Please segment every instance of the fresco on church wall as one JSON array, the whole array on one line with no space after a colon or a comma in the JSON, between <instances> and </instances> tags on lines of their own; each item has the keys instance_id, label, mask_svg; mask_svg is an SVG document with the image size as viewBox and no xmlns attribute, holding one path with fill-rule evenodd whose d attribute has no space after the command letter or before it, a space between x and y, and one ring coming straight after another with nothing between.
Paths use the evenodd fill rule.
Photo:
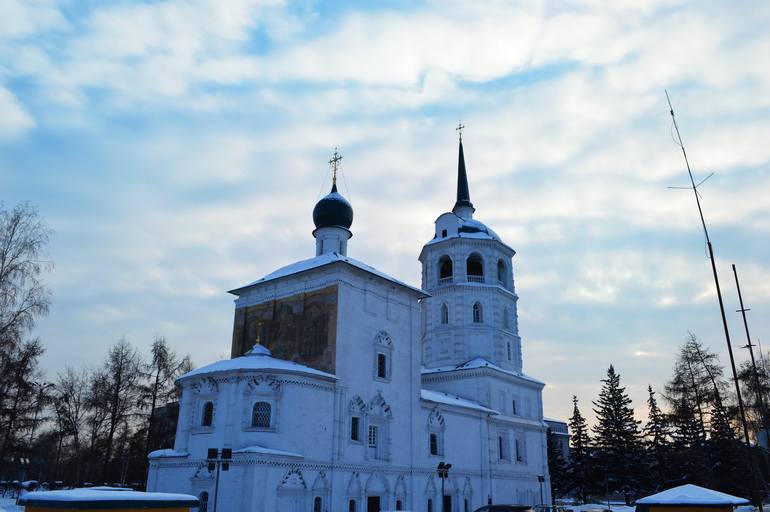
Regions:
<instances>
[{"instance_id":1,"label":"fresco on church wall","mask_svg":"<svg viewBox=\"0 0 770 512\"><path fill-rule=\"evenodd\" d=\"M296 295L251 306L236 308L235 313L231 357L237 357L247 352L258 342L271 350L273 357L292 361L330 373L335 373L336 330L337 306L337 286L331 286L320 290Z\"/></svg>"}]
</instances>

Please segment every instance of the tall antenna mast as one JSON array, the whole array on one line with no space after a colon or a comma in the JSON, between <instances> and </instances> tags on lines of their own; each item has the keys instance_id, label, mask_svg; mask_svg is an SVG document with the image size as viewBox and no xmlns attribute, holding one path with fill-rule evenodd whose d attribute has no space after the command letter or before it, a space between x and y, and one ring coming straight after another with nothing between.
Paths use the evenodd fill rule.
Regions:
<instances>
[{"instance_id":1,"label":"tall antenna mast","mask_svg":"<svg viewBox=\"0 0 770 512\"><path fill-rule=\"evenodd\" d=\"M698 191L698 187L703 183L705 179L696 185L678 127L672 105L667 91L665 91L670 113L676 133L676 143L681 148L690 180L691 186L685 188L691 188L694 194L705 237L720 309L725 338L728 350L739 409L744 438L747 448L751 454L752 466L756 483L759 484L757 468L753 455L741 392L736 369L727 321L712 246L705 221ZM761 506L761 495L757 490L756 502Z\"/></svg>"},{"instance_id":2,"label":"tall antenna mast","mask_svg":"<svg viewBox=\"0 0 770 512\"><path fill-rule=\"evenodd\" d=\"M740 308L737 312L741 312L747 338L747 345L744 347L749 349L753 372L754 382L756 387L757 399L757 404L759 409L761 426L758 436L765 435L765 442L769 441L767 435L767 413L765 408L762 390L760 384L756 363L753 350L754 345L751 341L746 315L746 312L751 310L744 306L735 264L732 264L733 274L734 272L736 286L740 304Z\"/></svg>"}]
</instances>

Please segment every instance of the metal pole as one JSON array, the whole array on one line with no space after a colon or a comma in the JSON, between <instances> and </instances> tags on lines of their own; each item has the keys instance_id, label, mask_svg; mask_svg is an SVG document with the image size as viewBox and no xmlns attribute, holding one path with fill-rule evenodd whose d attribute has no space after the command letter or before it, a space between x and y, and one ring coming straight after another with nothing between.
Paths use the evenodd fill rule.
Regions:
<instances>
[{"instance_id":1,"label":"metal pole","mask_svg":"<svg viewBox=\"0 0 770 512\"><path fill-rule=\"evenodd\" d=\"M767 427L767 416L762 395L762 390L760 384L757 368L753 352L753 346L750 336L747 322L746 313L749 310L744 307L744 305L736 268L735 264L732 264L732 268L734 273L737 291L739 298L740 308L737 312L741 312L747 338L747 345L745 348L749 349L757 395L757 401L760 414L761 427L759 432L764 432Z\"/></svg>"},{"instance_id":2,"label":"metal pole","mask_svg":"<svg viewBox=\"0 0 770 512\"><path fill-rule=\"evenodd\" d=\"M445 493L444 480L445 478L442 472L441 479L441 487L442 501L441 499L442 507L442 512L446 512L445 507L445 497L444 499Z\"/></svg>"},{"instance_id":3,"label":"metal pole","mask_svg":"<svg viewBox=\"0 0 770 512\"><path fill-rule=\"evenodd\" d=\"M213 512L217 512L218 496L218 489L220 473L221 461L218 457L216 464L216 471L215 486L214 503Z\"/></svg>"},{"instance_id":4,"label":"metal pole","mask_svg":"<svg viewBox=\"0 0 770 512\"><path fill-rule=\"evenodd\" d=\"M681 137L670 100L666 91L666 94L674 127L676 131L678 144L682 151L688 172L703 228L708 250L709 257L718 298L723 328L731 365L742 426L746 445L750 455L752 464L752 470L754 474L757 495L755 501L757 506L761 506L760 492L759 487L759 475L757 466L751 446L745 414L731 343L718 276L716 268L713 250L708 233L697 189Z\"/></svg>"}]
</instances>

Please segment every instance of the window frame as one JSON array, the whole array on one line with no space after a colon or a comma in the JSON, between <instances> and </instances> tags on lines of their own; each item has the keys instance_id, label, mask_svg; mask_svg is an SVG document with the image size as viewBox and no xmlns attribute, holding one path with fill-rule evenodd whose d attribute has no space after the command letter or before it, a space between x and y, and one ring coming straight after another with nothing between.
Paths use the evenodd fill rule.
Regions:
<instances>
[{"instance_id":1,"label":"window frame","mask_svg":"<svg viewBox=\"0 0 770 512\"><path fill-rule=\"evenodd\" d=\"M251 408L250 429L255 430L269 430L273 429L273 405L267 400L261 400L254 401ZM268 422L267 426L263 425L259 425L255 424L256 416L256 409L259 404L265 404L267 407L267 418Z\"/></svg>"},{"instance_id":2,"label":"window frame","mask_svg":"<svg viewBox=\"0 0 770 512\"><path fill-rule=\"evenodd\" d=\"M472 307L472 324L484 324L483 317L483 309L482 305L480 301L475 301Z\"/></svg>"}]
</instances>

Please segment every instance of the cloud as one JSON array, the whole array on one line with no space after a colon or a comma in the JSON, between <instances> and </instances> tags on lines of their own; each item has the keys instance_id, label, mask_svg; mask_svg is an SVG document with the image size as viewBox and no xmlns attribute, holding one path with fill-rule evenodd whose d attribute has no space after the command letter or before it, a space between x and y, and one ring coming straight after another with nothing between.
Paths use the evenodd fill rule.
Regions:
<instances>
[{"instance_id":1,"label":"cloud","mask_svg":"<svg viewBox=\"0 0 770 512\"><path fill-rule=\"evenodd\" d=\"M728 263L737 262L758 334L770 327L763 311L770 305L767 189L770 152L762 137L770 128L770 72L767 68L769 6L756 4L737 9L718 2L624 0L610 3L593 0L554 3L448 2L327 9L324 5L246 1L227 2L167 0L148 3L96 3L64 8L54 3L4 2L0 18L16 20L0 39L0 134L14 150L0 155L0 167L9 201L33 199L55 227L54 311L41 324L40 337L51 340L47 365L54 368L76 345L96 359L105 343L125 335L141 345L160 332L201 363L227 354L232 320L230 289L313 253L311 209L328 185L326 159L337 144L345 155L343 189L356 211L350 254L414 285L420 279L419 249L432 235L432 221L453 204L457 121L467 124L465 150L476 213L518 251L514 261L526 371L548 382L545 405L549 416L568 416L573 391L588 409L608 363L615 362L640 407L647 383L660 384L667 378L675 347L690 327L721 351L720 325L692 193L667 189L688 181L679 148L672 143L664 88L669 88L696 177L718 171L701 189L727 302L735 300Z\"/></svg>"},{"instance_id":2,"label":"cloud","mask_svg":"<svg viewBox=\"0 0 770 512\"><path fill-rule=\"evenodd\" d=\"M31 115L27 113L14 95L7 89L0 84L0 140L12 138L34 127L35 122Z\"/></svg>"}]
</instances>

